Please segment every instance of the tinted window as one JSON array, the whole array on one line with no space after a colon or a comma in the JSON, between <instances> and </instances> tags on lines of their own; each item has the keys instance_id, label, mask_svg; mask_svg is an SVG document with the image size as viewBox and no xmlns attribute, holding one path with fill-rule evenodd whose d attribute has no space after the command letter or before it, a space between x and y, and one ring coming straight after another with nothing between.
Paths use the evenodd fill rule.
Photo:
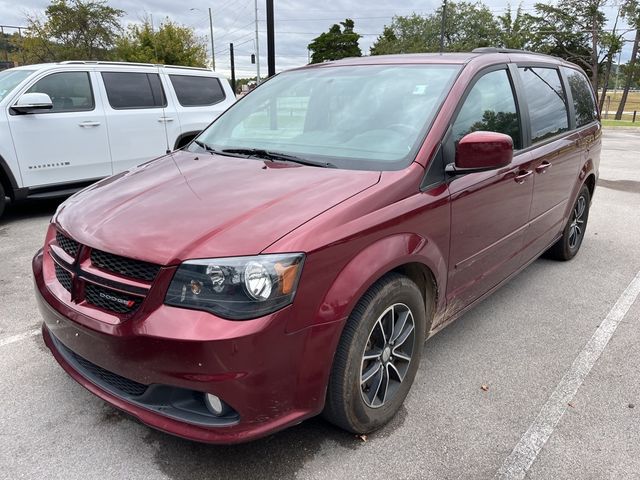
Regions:
<instances>
[{"instance_id":1,"label":"tinted window","mask_svg":"<svg viewBox=\"0 0 640 480\"><path fill-rule=\"evenodd\" d=\"M597 119L597 111L590 83L582 72L568 68L563 69L566 73L572 96L577 128L583 126Z\"/></svg>"},{"instance_id":2,"label":"tinted window","mask_svg":"<svg viewBox=\"0 0 640 480\"><path fill-rule=\"evenodd\" d=\"M549 68L525 67L519 70L528 104L531 127L532 142L536 142L568 130L568 118L566 102L558 70Z\"/></svg>"},{"instance_id":3,"label":"tinted window","mask_svg":"<svg viewBox=\"0 0 640 480\"><path fill-rule=\"evenodd\" d=\"M54 107L46 113L81 111L94 110L94 99L88 72L65 72L63 73L55 73L47 76L40 80L29 89L26 93L46 93L51 99Z\"/></svg>"},{"instance_id":4,"label":"tinted window","mask_svg":"<svg viewBox=\"0 0 640 480\"><path fill-rule=\"evenodd\" d=\"M185 107L196 106L206 106L221 102L225 99L225 94L219 80L217 78L198 76L176 75L169 75L170 78L180 104Z\"/></svg>"},{"instance_id":5,"label":"tinted window","mask_svg":"<svg viewBox=\"0 0 640 480\"><path fill-rule=\"evenodd\" d=\"M115 109L146 108L156 108L166 106L166 100L159 76L158 74L144 73L135 73L103 72L102 76L110 105Z\"/></svg>"},{"instance_id":6,"label":"tinted window","mask_svg":"<svg viewBox=\"0 0 640 480\"><path fill-rule=\"evenodd\" d=\"M506 70L498 70L486 74L477 81L466 98L453 126L453 138L457 142L465 135L474 131L492 131L506 134L512 137L515 149L521 148L521 141L520 126L512 86Z\"/></svg>"}]
</instances>

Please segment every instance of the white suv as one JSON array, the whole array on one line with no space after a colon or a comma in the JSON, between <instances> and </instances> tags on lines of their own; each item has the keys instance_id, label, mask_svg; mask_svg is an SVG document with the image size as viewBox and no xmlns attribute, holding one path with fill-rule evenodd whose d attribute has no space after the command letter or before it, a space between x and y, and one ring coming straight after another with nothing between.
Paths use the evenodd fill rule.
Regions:
<instances>
[{"instance_id":1,"label":"white suv","mask_svg":"<svg viewBox=\"0 0 640 480\"><path fill-rule=\"evenodd\" d=\"M0 216L7 196L14 200L65 195L99 179L114 174L183 146L235 101L235 95L224 77L206 69L126 63L69 61L58 63L23 66L0 72Z\"/></svg>"}]
</instances>

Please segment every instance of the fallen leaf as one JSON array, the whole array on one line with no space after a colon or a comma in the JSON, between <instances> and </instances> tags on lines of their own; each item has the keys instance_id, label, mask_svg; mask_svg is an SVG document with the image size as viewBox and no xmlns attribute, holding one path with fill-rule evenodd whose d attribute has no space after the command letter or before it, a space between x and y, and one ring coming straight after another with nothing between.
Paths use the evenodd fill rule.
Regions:
<instances>
[{"instance_id":1,"label":"fallen leaf","mask_svg":"<svg viewBox=\"0 0 640 480\"><path fill-rule=\"evenodd\" d=\"M489 390L489 387L487 385L483 384L480 388L484 391L485 391L485 392Z\"/></svg>"}]
</instances>

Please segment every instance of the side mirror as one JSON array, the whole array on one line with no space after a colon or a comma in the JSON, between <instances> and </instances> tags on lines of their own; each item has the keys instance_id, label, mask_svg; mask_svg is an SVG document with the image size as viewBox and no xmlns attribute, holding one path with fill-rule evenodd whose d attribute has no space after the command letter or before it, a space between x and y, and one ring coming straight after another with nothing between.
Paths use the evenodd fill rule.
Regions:
<instances>
[{"instance_id":1,"label":"side mirror","mask_svg":"<svg viewBox=\"0 0 640 480\"><path fill-rule=\"evenodd\" d=\"M508 135L496 132L476 131L465 135L459 142L456 149L455 160L453 171L462 173L476 171L491 170L507 166L511 163L513 156L513 143L512 138Z\"/></svg>"},{"instance_id":2,"label":"side mirror","mask_svg":"<svg viewBox=\"0 0 640 480\"><path fill-rule=\"evenodd\" d=\"M24 93L10 109L16 113L25 114L34 113L51 110L53 107L52 101L48 94L44 93Z\"/></svg>"}]
</instances>

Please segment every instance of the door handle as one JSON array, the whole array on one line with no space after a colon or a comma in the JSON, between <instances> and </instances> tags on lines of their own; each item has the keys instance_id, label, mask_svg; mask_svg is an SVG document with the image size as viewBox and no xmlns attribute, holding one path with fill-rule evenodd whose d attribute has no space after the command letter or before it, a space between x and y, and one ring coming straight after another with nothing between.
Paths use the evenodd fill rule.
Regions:
<instances>
[{"instance_id":1,"label":"door handle","mask_svg":"<svg viewBox=\"0 0 640 480\"><path fill-rule=\"evenodd\" d=\"M100 122L92 121L85 121L78 124L81 128L85 128L96 127L100 125Z\"/></svg>"},{"instance_id":2,"label":"door handle","mask_svg":"<svg viewBox=\"0 0 640 480\"><path fill-rule=\"evenodd\" d=\"M534 172L530 170L525 170L527 171L519 171L517 175L515 177L515 181L520 184L524 183L527 177L531 176Z\"/></svg>"},{"instance_id":3,"label":"door handle","mask_svg":"<svg viewBox=\"0 0 640 480\"><path fill-rule=\"evenodd\" d=\"M172 122L174 119L170 117L160 117L158 120L158 122L163 123Z\"/></svg>"},{"instance_id":4,"label":"door handle","mask_svg":"<svg viewBox=\"0 0 640 480\"><path fill-rule=\"evenodd\" d=\"M537 173L546 173L546 170L552 166L553 165L546 161L543 161L541 164L536 167L535 168L535 169Z\"/></svg>"}]
</instances>

